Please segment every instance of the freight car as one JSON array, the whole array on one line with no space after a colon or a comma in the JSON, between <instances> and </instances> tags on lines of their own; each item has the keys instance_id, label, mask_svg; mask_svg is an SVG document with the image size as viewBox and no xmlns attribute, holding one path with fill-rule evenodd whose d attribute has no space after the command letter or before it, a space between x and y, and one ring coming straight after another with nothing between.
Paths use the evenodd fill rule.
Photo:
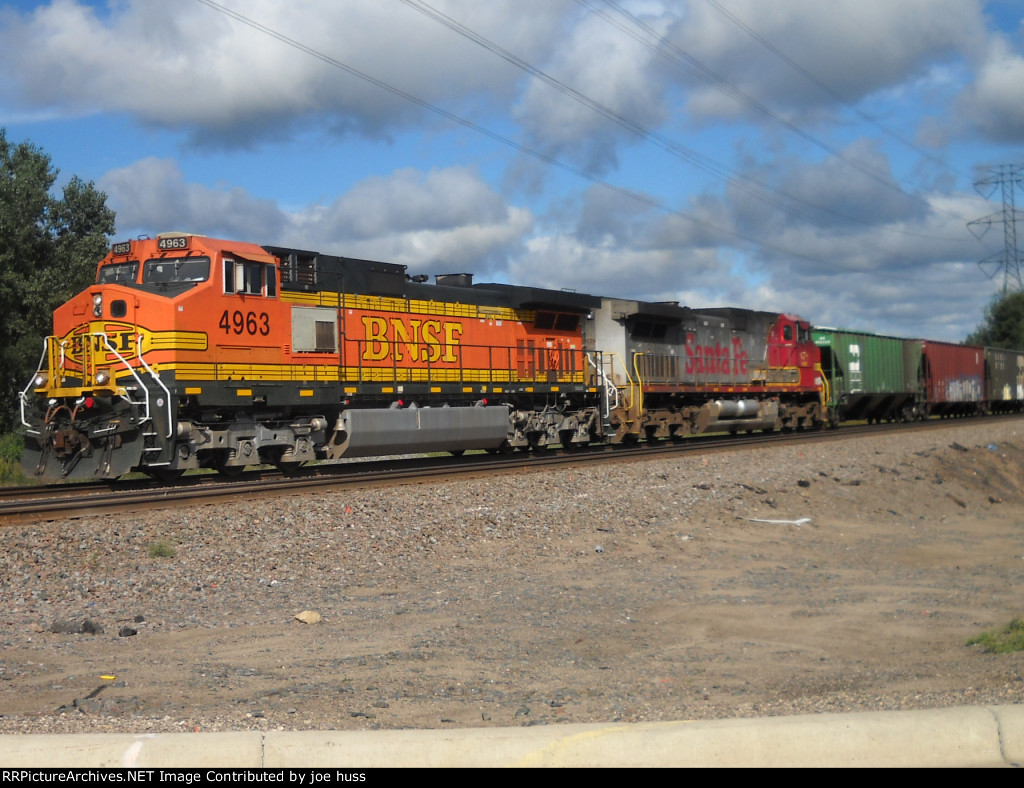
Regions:
<instances>
[{"instance_id":1,"label":"freight car","mask_svg":"<svg viewBox=\"0 0 1024 788\"><path fill-rule=\"evenodd\" d=\"M1024 351L993 348L985 348L985 375L988 406L993 413L1010 413L1024 411Z\"/></svg>"},{"instance_id":2,"label":"freight car","mask_svg":"<svg viewBox=\"0 0 1024 788\"><path fill-rule=\"evenodd\" d=\"M815 327L813 336L822 353L822 366L831 391L829 409L834 421L861 420L873 422L971 415L990 412L1019 412L1024 406L1024 352L916 339L906 339L831 328Z\"/></svg>"},{"instance_id":3,"label":"freight car","mask_svg":"<svg viewBox=\"0 0 1024 788\"><path fill-rule=\"evenodd\" d=\"M819 426L827 419L827 390L808 324L793 316L731 308L701 310L510 285L473 284L470 274L410 278L401 265L175 233L114 244L98 266L96 282L54 312L54 334L46 339L37 372L21 394L25 470L43 478L114 478L133 470L170 478L192 468L213 467L229 476L249 465L269 462L287 469L318 459L435 451L541 449L556 442L568 447L598 441L676 438L692 433Z\"/></svg>"},{"instance_id":4,"label":"freight car","mask_svg":"<svg viewBox=\"0 0 1024 788\"><path fill-rule=\"evenodd\" d=\"M913 345L904 339L861 332L815 327L812 337L821 350L821 364L830 387L829 411L834 422L861 420L872 422L915 419L923 416L922 401L918 379L918 362Z\"/></svg>"},{"instance_id":5,"label":"freight car","mask_svg":"<svg viewBox=\"0 0 1024 788\"><path fill-rule=\"evenodd\" d=\"M925 340L919 340L912 343L920 348L920 377L926 409L925 415L951 416L977 414L985 409L986 398L984 348Z\"/></svg>"}]
</instances>

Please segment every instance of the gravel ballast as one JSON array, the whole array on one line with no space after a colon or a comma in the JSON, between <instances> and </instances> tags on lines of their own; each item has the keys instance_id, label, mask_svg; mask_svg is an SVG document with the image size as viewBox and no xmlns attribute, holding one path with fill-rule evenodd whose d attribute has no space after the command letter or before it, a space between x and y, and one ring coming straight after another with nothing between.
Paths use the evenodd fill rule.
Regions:
<instances>
[{"instance_id":1,"label":"gravel ballast","mask_svg":"<svg viewBox=\"0 0 1024 788\"><path fill-rule=\"evenodd\" d=\"M979 420L908 435L588 466L502 477L82 519L7 528L0 568L0 733L445 727L689 719L1022 702L1024 654L988 654L964 644L969 637L1024 615L1024 422Z\"/></svg>"}]
</instances>

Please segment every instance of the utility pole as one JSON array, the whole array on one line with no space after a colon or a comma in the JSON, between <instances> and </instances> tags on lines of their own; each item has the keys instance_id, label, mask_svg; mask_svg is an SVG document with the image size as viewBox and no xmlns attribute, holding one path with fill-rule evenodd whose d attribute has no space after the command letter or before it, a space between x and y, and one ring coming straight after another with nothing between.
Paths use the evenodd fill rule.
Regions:
<instances>
[{"instance_id":1,"label":"utility pole","mask_svg":"<svg viewBox=\"0 0 1024 788\"><path fill-rule=\"evenodd\" d=\"M1024 213L1015 208L1015 187L1024 189L1024 165L993 165L980 170L978 180L973 184L980 195L989 200L997 188L1001 190L1003 206L1002 211L968 223L967 228L980 240L993 224L1002 223L1004 231L1004 250L979 261L979 267L990 278L995 278L1001 269L1003 273L1002 295L1006 295L1013 281L1017 290L1024 290L1021 271L1022 265L1022 256L1017 247L1016 223L1019 219L1024 220Z\"/></svg>"}]
</instances>

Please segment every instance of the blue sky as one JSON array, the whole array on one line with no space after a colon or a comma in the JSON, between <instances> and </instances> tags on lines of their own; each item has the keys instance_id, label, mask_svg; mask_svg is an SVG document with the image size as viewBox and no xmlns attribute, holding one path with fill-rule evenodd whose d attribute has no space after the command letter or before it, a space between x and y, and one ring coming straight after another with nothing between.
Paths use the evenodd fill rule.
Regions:
<instances>
[{"instance_id":1,"label":"blue sky","mask_svg":"<svg viewBox=\"0 0 1024 788\"><path fill-rule=\"evenodd\" d=\"M724 304L796 312L819 324L959 341L974 327L1003 280L987 278L976 262L1003 249L998 224L979 242L965 224L1001 210L972 185L980 165L1024 164L1024 4L1016 0L537 0L292 0L155 0L0 2L0 123L11 141L29 140L48 153L64 178L76 174L102 187L117 213L118 238L178 230L404 263L415 273L473 272L479 281L502 281L704 306Z\"/></svg>"}]
</instances>

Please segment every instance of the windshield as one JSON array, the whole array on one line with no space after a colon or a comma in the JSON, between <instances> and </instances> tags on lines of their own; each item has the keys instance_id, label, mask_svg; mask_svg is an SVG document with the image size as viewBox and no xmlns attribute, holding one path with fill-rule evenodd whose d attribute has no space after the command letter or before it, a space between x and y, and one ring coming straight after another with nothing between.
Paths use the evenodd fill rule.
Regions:
<instances>
[{"instance_id":1,"label":"windshield","mask_svg":"<svg viewBox=\"0 0 1024 788\"><path fill-rule=\"evenodd\" d=\"M181 283L185 282L190 283L208 281L211 261L208 257L189 257L187 258L159 258L146 260L143 272L143 284Z\"/></svg>"},{"instance_id":2,"label":"windshield","mask_svg":"<svg viewBox=\"0 0 1024 788\"><path fill-rule=\"evenodd\" d=\"M138 261L130 261L109 264L101 267L96 280L98 284L107 284L112 283L123 284L136 282L137 278L139 265Z\"/></svg>"}]
</instances>

